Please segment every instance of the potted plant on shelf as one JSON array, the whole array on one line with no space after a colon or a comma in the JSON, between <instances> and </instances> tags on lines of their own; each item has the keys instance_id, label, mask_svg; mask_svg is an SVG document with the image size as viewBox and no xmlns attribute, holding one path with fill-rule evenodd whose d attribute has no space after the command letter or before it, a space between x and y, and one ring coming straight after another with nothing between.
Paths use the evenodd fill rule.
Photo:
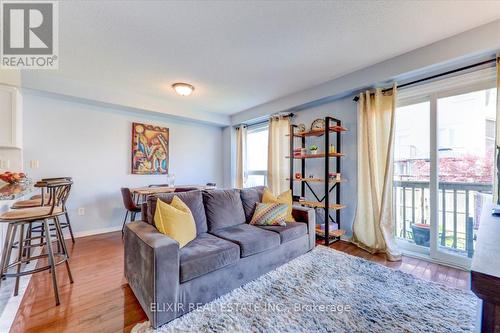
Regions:
<instances>
[{"instance_id":1,"label":"potted plant on shelf","mask_svg":"<svg viewBox=\"0 0 500 333\"><path fill-rule=\"evenodd\" d=\"M316 145L311 145L309 148L309 149L311 153L312 154L314 155L318 153L318 146Z\"/></svg>"}]
</instances>

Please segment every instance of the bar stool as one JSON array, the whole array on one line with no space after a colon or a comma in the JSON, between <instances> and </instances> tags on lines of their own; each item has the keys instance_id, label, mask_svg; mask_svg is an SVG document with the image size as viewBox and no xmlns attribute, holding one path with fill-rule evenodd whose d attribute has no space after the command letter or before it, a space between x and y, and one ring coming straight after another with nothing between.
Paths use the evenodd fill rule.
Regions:
<instances>
[{"instance_id":1,"label":"bar stool","mask_svg":"<svg viewBox=\"0 0 500 333\"><path fill-rule=\"evenodd\" d=\"M3 278L16 277L14 296L18 295L20 277L26 275L40 272L46 270L50 270L52 278L52 282L54 290L56 305L60 305L56 271L56 266L60 264L65 263L70 282L73 283L73 280L68 260L68 254L61 227L58 217L64 214L63 207L68 197L72 182L67 180L58 180L59 181L36 182L35 187L46 189L48 193L50 205L8 211L0 215L0 223L8 223L6 237L0 263L0 284ZM40 267L27 271L21 272L21 265L33 259L48 258L48 265ZM25 226L33 223L38 222L42 223L42 232L40 236L34 237L29 236L25 238ZM35 247L44 247L46 252L35 256L31 256L31 251L23 251ZM18 247L17 260L11 263L12 249ZM55 235L52 235L49 224L49 220L53 220ZM58 246L58 251L54 252L52 247L55 240ZM16 266L16 272L9 273L8 269ZM19 227L18 240L16 243L15 238ZM32 241L38 239L41 241L35 245Z\"/></svg>"},{"instance_id":2,"label":"bar stool","mask_svg":"<svg viewBox=\"0 0 500 333\"><path fill-rule=\"evenodd\" d=\"M11 209L18 209L31 208L40 206L45 205L50 205L50 202L48 193L45 193L45 189L41 189L41 194L32 196L29 200L23 200L15 202L11 207ZM68 228L69 230L73 245L75 241L70 221L68 212L67 211L66 204L62 207L65 216L66 222L59 222L62 229ZM59 177L57 178L45 178L40 181L45 182L52 182L56 181L65 180L72 182L72 177ZM30 227L28 233L33 231L36 232L41 232L41 226L35 226L32 231Z\"/></svg>"}]
</instances>

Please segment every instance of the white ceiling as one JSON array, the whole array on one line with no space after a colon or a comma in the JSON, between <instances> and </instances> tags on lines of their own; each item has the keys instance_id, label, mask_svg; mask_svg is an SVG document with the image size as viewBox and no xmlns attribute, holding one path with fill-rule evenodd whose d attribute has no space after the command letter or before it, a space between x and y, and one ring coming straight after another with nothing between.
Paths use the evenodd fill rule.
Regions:
<instances>
[{"instance_id":1,"label":"white ceiling","mask_svg":"<svg viewBox=\"0 0 500 333\"><path fill-rule=\"evenodd\" d=\"M500 18L500 1L368 1L161 1L61 1L59 30L60 62L58 71L30 71L22 75L36 77L39 89L45 80L73 81L104 89L112 88L161 100L168 107L194 112L232 114L324 82ZM180 80L196 86L194 94L187 98L175 95L169 85Z\"/></svg>"}]
</instances>

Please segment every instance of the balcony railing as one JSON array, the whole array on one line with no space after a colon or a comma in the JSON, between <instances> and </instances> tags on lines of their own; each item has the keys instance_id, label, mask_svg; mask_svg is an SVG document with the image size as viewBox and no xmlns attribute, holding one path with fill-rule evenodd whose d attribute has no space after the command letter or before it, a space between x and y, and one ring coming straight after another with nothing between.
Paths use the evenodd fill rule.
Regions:
<instances>
[{"instance_id":1,"label":"balcony railing","mask_svg":"<svg viewBox=\"0 0 500 333\"><path fill-rule=\"evenodd\" d=\"M475 233L480 223L479 219L482 203L492 196L492 184L476 183L444 182L439 182L439 213L438 230L439 244L443 247L471 257L473 253ZM405 239L418 245L429 247L430 235L430 194L428 181L399 181L394 181L394 208L396 223L395 233L398 238Z\"/></svg>"}]
</instances>

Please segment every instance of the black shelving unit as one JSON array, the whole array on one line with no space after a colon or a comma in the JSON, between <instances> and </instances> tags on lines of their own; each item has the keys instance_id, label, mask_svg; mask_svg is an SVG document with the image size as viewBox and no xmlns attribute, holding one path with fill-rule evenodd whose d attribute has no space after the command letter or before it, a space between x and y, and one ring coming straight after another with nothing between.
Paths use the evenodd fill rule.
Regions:
<instances>
[{"instance_id":1,"label":"black shelving unit","mask_svg":"<svg viewBox=\"0 0 500 333\"><path fill-rule=\"evenodd\" d=\"M298 126L291 124L290 129L290 176L289 174L290 188L293 194L295 181L301 181L301 192L300 197L305 198L306 186L317 201L299 201L301 205L317 208L323 208L325 213L324 240L327 246L338 240L343 233L340 227L340 209L346 207L341 204L341 190L342 177L339 181L335 180L331 186L330 179L330 168L331 158L335 158L335 173L342 175L341 168L342 146L341 133L346 130L339 119L328 116L324 118L325 122L325 126L324 130L314 130L302 132L297 132ZM324 136L324 148L325 152L321 154L307 154L298 156L294 156L295 143L297 138L300 138L301 148L306 149L306 137L319 137ZM324 158L324 179L310 178L306 178L306 160L314 158ZM295 179L294 166L294 159L301 159L301 180ZM324 183L324 194L321 198L316 192L311 185L311 183ZM329 153L329 147L331 142L330 137L331 133L336 133L335 143L336 153ZM337 224L337 228L338 232L330 232L330 221ZM335 188L335 204L330 203L330 194ZM330 216L330 210L335 210L335 219Z\"/></svg>"}]
</instances>

